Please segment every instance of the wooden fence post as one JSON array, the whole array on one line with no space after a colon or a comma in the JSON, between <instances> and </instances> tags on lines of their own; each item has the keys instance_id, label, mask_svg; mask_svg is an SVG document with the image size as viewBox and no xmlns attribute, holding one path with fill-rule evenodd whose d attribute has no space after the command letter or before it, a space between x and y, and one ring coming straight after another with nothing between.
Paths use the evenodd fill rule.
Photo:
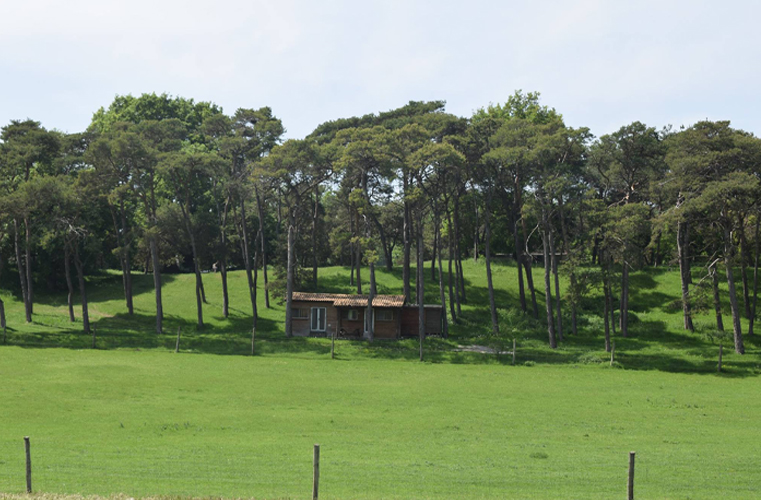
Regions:
<instances>
[{"instance_id":1,"label":"wooden fence post","mask_svg":"<svg viewBox=\"0 0 761 500\"><path fill-rule=\"evenodd\" d=\"M610 366L613 366L614 362L615 344L615 342L611 342L611 347L610 362Z\"/></svg>"},{"instance_id":2,"label":"wooden fence post","mask_svg":"<svg viewBox=\"0 0 761 500\"><path fill-rule=\"evenodd\" d=\"M180 342L181 330L181 326L178 326L176 342L175 353L177 353L179 352Z\"/></svg>"},{"instance_id":3,"label":"wooden fence post","mask_svg":"<svg viewBox=\"0 0 761 500\"><path fill-rule=\"evenodd\" d=\"M722 368L723 346L723 343L720 343L717 371L721 374Z\"/></svg>"},{"instance_id":4,"label":"wooden fence post","mask_svg":"<svg viewBox=\"0 0 761 500\"><path fill-rule=\"evenodd\" d=\"M27 493L32 493L31 465L30 440L30 439L27 435L24 439L25 450L26 460L26 479Z\"/></svg>"},{"instance_id":5,"label":"wooden fence post","mask_svg":"<svg viewBox=\"0 0 761 500\"><path fill-rule=\"evenodd\" d=\"M94 327L92 327L92 349L96 349L96 328Z\"/></svg>"},{"instance_id":6,"label":"wooden fence post","mask_svg":"<svg viewBox=\"0 0 761 500\"><path fill-rule=\"evenodd\" d=\"M513 341L512 358L512 365L514 366L516 362L516 340L514 337Z\"/></svg>"},{"instance_id":7,"label":"wooden fence post","mask_svg":"<svg viewBox=\"0 0 761 500\"><path fill-rule=\"evenodd\" d=\"M632 450L629 454L629 463L628 486L628 493L627 500L634 500L634 481L635 459L635 452Z\"/></svg>"},{"instance_id":8,"label":"wooden fence post","mask_svg":"<svg viewBox=\"0 0 761 500\"><path fill-rule=\"evenodd\" d=\"M335 345L335 340L336 334L335 329L332 333L331 348L331 359L334 359Z\"/></svg>"},{"instance_id":9,"label":"wooden fence post","mask_svg":"<svg viewBox=\"0 0 761 500\"><path fill-rule=\"evenodd\" d=\"M314 445L313 460L313 485L312 500L318 500L319 480L319 471L320 451L320 447L319 443Z\"/></svg>"}]
</instances>

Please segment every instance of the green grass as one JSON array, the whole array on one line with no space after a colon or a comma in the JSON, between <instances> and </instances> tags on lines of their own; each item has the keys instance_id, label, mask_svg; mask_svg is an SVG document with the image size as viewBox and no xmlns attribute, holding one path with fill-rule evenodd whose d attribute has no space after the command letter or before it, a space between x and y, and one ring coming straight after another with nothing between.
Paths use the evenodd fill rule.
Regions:
<instances>
[{"instance_id":1,"label":"green grass","mask_svg":"<svg viewBox=\"0 0 761 500\"><path fill-rule=\"evenodd\" d=\"M0 492L19 493L24 489L23 436L31 435L35 490L49 493L205 496L273 498L308 498L311 491L311 445L322 444L321 498L610 498L624 495L629 451L637 450L637 496L647 498L759 498L761 487L759 369L761 362L755 338L749 340L745 357L726 351L724 375L715 374L717 344L704 334L711 331L709 315L697 316L698 333L682 332L680 311L671 304L679 294L678 272L659 270L633 274L631 339L617 339L617 369L607 365L597 314L599 296L587 299L580 335L568 338L557 350L548 349L544 325L509 308L517 303L514 267L499 264L495 272L504 338L490 337L482 263L465 265L469 303L451 338L426 340L426 363L417 362L416 342L337 342L337 360L330 360L327 339L283 339L282 305L266 310L260 293L261 318L256 357L250 357L250 329L243 273L231 275L232 318L221 318L219 276L204 275L210 305L206 306L207 328L196 332L192 274L165 277L166 335L155 335L150 276L136 276L136 317L127 317L117 275L107 274L90 280L91 311L98 334L98 350L87 349L91 340L67 321L64 295L38 293L34 324L24 325L22 304L4 292L9 322L9 345L0 347ZM518 338L518 366L509 366L510 358L454 351L458 344L504 345ZM327 291L349 291L346 268L320 270L321 288ZM399 292L400 274L379 272L379 292ZM173 354L177 326L183 330L182 353ZM430 285L426 298L434 302L439 291Z\"/></svg>"},{"instance_id":2,"label":"green grass","mask_svg":"<svg viewBox=\"0 0 761 500\"><path fill-rule=\"evenodd\" d=\"M108 273L92 277L89 282L90 314L97 333L98 349L138 349L174 350L177 327L182 329L181 349L188 352L235 355L250 354L251 320L244 273L234 271L230 276L231 315L226 320L221 313L221 286L219 275L205 273L204 280L209 302L204 308L206 328L196 330L193 274L164 276L165 335L155 335L155 311L151 276L135 274L135 315L127 316L118 273ZM485 275L483 262L464 264L468 298L459 323L452 326L450 339L431 339L427 341L426 356L429 361L460 363L508 363L507 359L455 351L457 345L471 344L486 345L502 350L509 349L513 338L517 338L520 358L542 364L571 364L605 359L601 320L602 298L597 290L584 300L578 336L567 336L559 349L549 350L543 314L543 288L536 288L540 320L519 312L515 266L499 262L493 268L502 335L496 338L491 335ZM695 315L696 333L682 330L678 272L664 269L650 269L632 274L630 326L630 338L616 338L617 359L626 369L652 370L685 373L710 373L715 371L718 346L712 314L707 311ZM65 294L37 292L33 324L24 323L23 305L16 296L2 291L8 313L9 344L30 347L89 348L92 338L81 333L81 323L69 323L65 305ZM265 309L261 278L258 299L260 315L256 347L259 355L290 356L320 358L330 353L327 339L307 338L284 339L284 310L279 297L272 297L272 309ZM416 339L408 339L400 342L340 343L339 355L346 359L418 359ZM725 339L727 372L737 376L761 374L761 361L758 336L746 337L747 356L731 355L731 339ZM320 269L320 291L353 292L348 283L348 268L334 267ZM378 293L401 293L401 270L390 273L378 270ZM437 303L438 285L428 280L425 301ZM727 293L724 289L726 326L731 327ZM566 310L563 315L566 332L570 330L570 313ZM541 285L541 270L535 269L536 286ZM431 277L426 267L426 280Z\"/></svg>"},{"instance_id":3,"label":"green grass","mask_svg":"<svg viewBox=\"0 0 761 500\"><path fill-rule=\"evenodd\" d=\"M637 491L645 498L758 498L761 493L761 459L757 452L761 432L759 380L596 367L424 364L392 360L331 361L327 359L257 358L148 352L6 348L2 349L1 381L0 491L20 492L24 486L22 435L32 436L35 488L41 491L91 494L170 495L276 498L307 498L310 493L312 444L322 445L322 489L324 498L603 498L623 496L629 450L637 450Z\"/></svg>"}]
</instances>

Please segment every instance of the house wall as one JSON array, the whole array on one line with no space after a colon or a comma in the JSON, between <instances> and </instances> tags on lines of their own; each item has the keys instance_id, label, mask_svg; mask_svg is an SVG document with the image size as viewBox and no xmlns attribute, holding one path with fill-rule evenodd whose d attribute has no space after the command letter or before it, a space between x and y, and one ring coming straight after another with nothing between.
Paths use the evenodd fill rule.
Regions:
<instances>
[{"instance_id":1,"label":"house wall","mask_svg":"<svg viewBox=\"0 0 761 500\"><path fill-rule=\"evenodd\" d=\"M337 333L342 328L350 335L357 331L362 335L364 331L365 308L351 308L358 310L358 320L350 320L340 317L342 311L349 308L335 308L331 302L293 301L293 308L306 311L306 318L292 318L292 333L296 336L325 335L329 337ZM392 310L392 317L391 321L381 321L376 318L374 334L377 339L395 339L401 336L418 336L418 311L417 306L406 306L400 309L376 308L376 311L383 310ZM425 307L425 314L426 334L441 334L441 318L442 310L439 308ZM324 333L311 331L311 307L326 307L326 329Z\"/></svg>"},{"instance_id":2,"label":"house wall","mask_svg":"<svg viewBox=\"0 0 761 500\"><path fill-rule=\"evenodd\" d=\"M442 308L425 308L425 316L426 334L440 335L442 332Z\"/></svg>"},{"instance_id":3,"label":"house wall","mask_svg":"<svg viewBox=\"0 0 761 500\"><path fill-rule=\"evenodd\" d=\"M365 311L364 308L339 308L337 312L341 316L339 329L342 328L346 331L347 335L357 335L361 336L363 332ZM350 309L358 310L358 318L355 320L350 320L343 318L343 312Z\"/></svg>"},{"instance_id":4,"label":"house wall","mask_svg":"<svg viewBox=\"0 0 761 500\"><path fill-rule=\"evenodd\" d=\"M398 329L399 310L391 309L383 309L392 311L392 319L389 321L382 321L377 319L377 312L376 317L374 333L375 337L381 339L395 339L399 336ZM381 310L381 308L376 308L376 311Z\"/></svg>"},{"instance_id":5,"label":"house wall","mask_svg":"<svg viewBox=\"0 0 761 500\"><path fill-rule=\"evenodd\" d=\"M353 335L356 331L361 336L364 332L364 324L366 309L354 307L355 308L338 308L337 314L341 316L339 329L342 328L346 331L348 335ZM378 320L376 316L374 335L377 339L396 339L399 335L398 323L400 311L391 309L393 315L391 320L385 321ZM353 309L358 311L358 320L350 320L343 318L343 312L349 309ZM376 311L382 309L376 307Z\"/></svg>"},{"instance_id":6,"label":"house wall","mask_svg":"<svg viewBox=\"0 0 761 500\"><path fill-rule=\"evenodd\" d=\"M315 302L293 301L293 309L302 309L307 311L307 318L292 318L292 331L294 336L308 336L312 334L311 327L311 307L326 307L326 332L314 332L314 335L324 335L331 336L336 331L338 318L336 309L331 302Z\"/></svg>"},{"instance_id":7,"label":"house wall","mask_svg":"<svg viewBox=\"0 0 761 500\"><path fill-rule=\"evenodd\" d=\"M416 305L404 306L401 312L401 336L419 336L418 308ZM424 311L425 315L425 333L428 335L437 335L441 334L441 308L425 307Z\"/></svg>"}]
</instances>

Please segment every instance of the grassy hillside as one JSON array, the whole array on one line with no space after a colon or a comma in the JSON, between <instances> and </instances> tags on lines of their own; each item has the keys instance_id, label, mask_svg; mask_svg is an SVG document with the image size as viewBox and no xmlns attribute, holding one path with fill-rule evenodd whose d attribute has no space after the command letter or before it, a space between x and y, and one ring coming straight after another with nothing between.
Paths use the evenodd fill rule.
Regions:
<instances>
[{"instance_id":1,"label":"grassy hillside","mask_svg":"<svg viewBox=\"0 0 761 500\"><path fill-rule=\"evenodd\" d=\"M91 278L89 282L90 314L97 333L97 346L101 349L131 348L174 350L177 327L182 329L182 350L190 352L244 355L250 353L251 320L244 273L234 271L230 276L231 314L227 320L221 315L221 285L219 274L203 274L209 303L205 307L206 328L196 330L193 274L164 276L165 335L155 335L155 311L151 276L135 274L135 314L131 317L126 314L119 274L109 273ZM484 267L482 262L467 261L464 266L468 300L459 324L452 326L450 339L431 339L427 341L427 358L432 361L467 363L503 363L509 360L455 351L458 345L487 345L502 351L510 346L513 338L518 340L520 362L555 363L596 363L608 358L603 349L600 291L593 291L583 304L579 336L568 336L557 350L549 350L545 323L517 312L518 298L515 266L500 262L493 268L502 335L498 338L491 337ZM718 345L713 316L707 311L695 317L696 333L685 332L682 328L678 271L663 269L640 271L632 275L630 329L630 339L616 338L617 360L627 369L656 369L674 372L711 372L715 370ZM65 304L66 294L37 291L34 323L25 325L22 302L6 291L1 291L8 312L9 344L30 347L89 348L92 338L81 334L81 323L69 323ZM262 284L260 279L257 354L320 358L330 352L327 339L284 339L284 310L279 297L272 297L272 309L265 309ZM416 340L372 344L340 341L338 351L343 358L417 358ZM727 348L727 372L739 375L753 375L761 371L758 336L746 338L748 355L735 357ZM348 283L348 269L335 267L320 269L320 291L352 293L353 289ZM402 287L400 270L389 273L378 270L379 293L401 293ZM426 268L426 301L438 303L438 288ZM544 307L543 288L536 289L540 319ZM565 331L570 331L570 318L567 310L564 315ZM535 271L537 286L541 285L540 272Z\"/></svg>"}]
</instances>

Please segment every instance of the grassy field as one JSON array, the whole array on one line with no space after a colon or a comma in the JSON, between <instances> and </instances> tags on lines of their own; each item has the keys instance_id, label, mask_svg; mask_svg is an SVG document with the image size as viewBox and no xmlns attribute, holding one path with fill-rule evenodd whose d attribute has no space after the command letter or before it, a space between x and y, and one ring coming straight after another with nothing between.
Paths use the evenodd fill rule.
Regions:
<instances>
[{"instance_id":1,"label":"grassy field","mask_svg":"<svg viewBox=\"0 0 761 500\"><path fill-rule=\"evenodd\" d=\"M205 275L208 298L206 330L195 331L192 275L167 276L165 289L166 335L153 333L151 277L136 276L136 318L127 317L116 275L105 274L90 281L91 310L98 335L98 350L88 349L91 340L67 322L64 295L38 293L34 324L24 325L22 304L3 291L9 313L9 345L0 347L0 492L19 493L24 489L23 436L31 435L35 490L53 493L298 498L310 496L312 444L322 445L321 498L609 498L624 495L629 451L637 450L637 495L646 498L758 498L761 494L761 438L760 357L756 338L748 339L748 355L726 354L724 374L716 374L717 346L708 314L697 317L698 333L683 333L679 309L672 306L679 289L677 272L662 270L634 274L632 338L617 340L617 367L605 363L596 296L587 299L580 335L568 338L557 351L548 349L543 325L508 308L517 302L513 267L500 264L495 272L504 338L490 337L482 265L466 263L469 303L451 338L426 341L426 363L417 362L416 342L338 342L337 360L329 360L329 342L324 339L283 339L282 304L263 310L256 356L250 357L250 318L246 315L244 275L235 272L231 277L233 315L222 319L218 275ZM455 351L458 345L494 345L509 343L514 336L518 342L518 366L510 366L510 358ZM349 291L345 268L321 269L321 288L327 291ZM399 273L379 273L380 294L400 291ZM177 326L183 330L182 353L173 354ZM430 301L439 295L433 285L426 290Z\"/></svg>"}]
</instances>

